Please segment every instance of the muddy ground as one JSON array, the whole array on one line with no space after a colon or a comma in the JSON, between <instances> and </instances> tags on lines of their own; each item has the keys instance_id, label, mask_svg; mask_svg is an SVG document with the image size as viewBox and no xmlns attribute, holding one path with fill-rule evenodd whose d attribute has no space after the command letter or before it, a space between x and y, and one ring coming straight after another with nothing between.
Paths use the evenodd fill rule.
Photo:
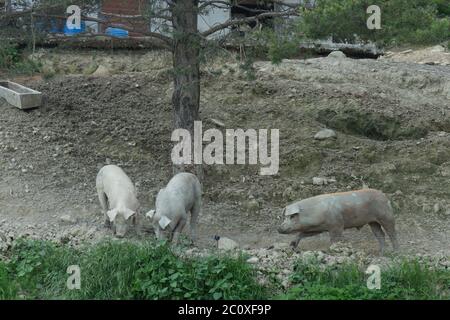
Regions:
<instances>
[{"instance_id":1,"label":"muddy ground","mask_svg":"<svg viewBox=\"0 0 450 320\"><path fill-rule=\"evenodd\" d=\"M252 72L244 72L233 59L206 64L202 72L201 117L205 128L219 127L210 119L222 121L226 128L280 128L280 170L276 176L258 176L259 166L205 166L204 206L199 226L199 248L207 248L215 246L214 235L226 236L238 242L242 248L256 249L269 247L274 244L282 247L293 238L276 233L282 207L291 201L325 193L358 189L364 185L384 191L393 203L402 253L409 255L423 254L448 258L450 254L450 66L395 62L388 59L374 60L324 57L301 60L286 60L278 66L262 61L256 63ZM103 225L95 188L95 176L100 167L108 163L121 165L136 184L144 211L151 209L157 192L170 179L172 172L170 161L172 121L171 106L172 85L168 72L171 57L161 52L134 53L48 52L38 54L47 69L46 77L20 78L14 79L44 93L44 105L36 110L22 111L0 101L0 231L4 238L22 236L49 239L76 244L85 240L96 241L112 235ZM359 230L346 230L345 241L358 252L377 256L377 242L367 226ZM329 251L328 234L301 241L300 250ZM334 129L338 138L319 141L312 137L323 128ZM324 185L313 185L313 177L333 178L337 181ZM100 64L107 69L92 76Z\"/></svg>"}]
</instances>

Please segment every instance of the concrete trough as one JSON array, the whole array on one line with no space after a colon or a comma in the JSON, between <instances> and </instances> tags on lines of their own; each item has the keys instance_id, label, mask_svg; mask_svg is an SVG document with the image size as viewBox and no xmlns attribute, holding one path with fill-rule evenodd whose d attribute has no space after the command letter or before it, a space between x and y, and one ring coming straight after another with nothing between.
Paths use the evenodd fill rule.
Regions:
<instances>
[{"instance_id":1,"label":"concrete trough","mask_svg":"<svg viewBox=\"0 0 450 320\"><path fill-rule=\"evenodd\" d=\"M42 100L42 93L31 89L16 83L9 81L0 81L0 97L5 99L8 103L20 109L26 109L35 108L41 106Z\"/></svg>"}]
</instances>

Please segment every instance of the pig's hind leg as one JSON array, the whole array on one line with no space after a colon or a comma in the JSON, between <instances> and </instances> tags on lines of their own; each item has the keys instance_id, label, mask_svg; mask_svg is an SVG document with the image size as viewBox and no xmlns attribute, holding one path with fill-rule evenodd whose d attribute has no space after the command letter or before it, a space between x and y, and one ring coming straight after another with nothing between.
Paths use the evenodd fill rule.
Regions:
<instances>
[{"instance_id":1,"label":"pig's hind leg","mask_svg":"<svg viewBox=\"0 0 450 320\"><path fill-rule=\"evenodd\" d=\"M382 225L384 229L388 235L392 243L393 247L393 248L395 251L399 250L399 245L395 228L395 222L392 220L387 220L389 221L384 221L383 220Z\"/></svg>"},{"instance_id":2,"label":"pig's hind leg","mask_svg":"<svg viewBox=\"0 0 450 320\"><path fill-rule=\"evenodd\" d=\"M380 224L377 222L370 222L369 225L373 233L378 241L380 249L380 255L383 255L384 253L385 241L385 234L382 229Z\"/></svg>"}]
</instances>

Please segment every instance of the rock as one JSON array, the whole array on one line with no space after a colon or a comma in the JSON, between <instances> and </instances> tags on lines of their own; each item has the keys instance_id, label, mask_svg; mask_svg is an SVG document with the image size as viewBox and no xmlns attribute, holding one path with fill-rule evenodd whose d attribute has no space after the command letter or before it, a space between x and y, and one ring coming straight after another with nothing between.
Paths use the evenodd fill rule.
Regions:
<instances>
[{"instance_id":1,"label":"rock","mask_svg":"<svg viewBox=\"0 0 450 320\"><path fill-rule=\"evenodd\" d=\"M225 125L222 121L212 118L209 119L212 124L213 122L213 124L223 128L225 127Z\"/></svg>"},{"instance_id":2,"label":"rock","mask_svg":"<svg viewBox=\"0 0 450 320\"><path fill-rule=\"evenodd\" d=\"M102 77L109 76L110 74L109 70L104 66L103 65L99 65L95 72L91 74L93 75L91 76Z\"/></svg>"},{"instance_id":3,"label":"rock","mask_svg":"<svg viewBox=\"0 0 450 320\"><path fill-rule=\"evenodd\" d=\"M325 255L322 251L318 251L316 255L316 257L319 262L323 262L325 259Z\"/></svg>"},{"instance_id":4,"label":"rock","mask_svg":"<svg viewBox=\"0 0 450 320\"><path fill-rule=\"evenodd\" d=\"M325 263L328 265L332 265L336 264L336 257L332 256L326 256L325 259Z\"/></svg>"},{"instance_id":5,"label":"rock","mask_svg":"<svg viewBox=\"0 0 450 320\"><path fill-rule=\"evenodd\" d=\"M273 247L273 249L277 250L281 250L290 248L290 247L289 243L286 243L280 242L278 243L274 243L272 247Z\"/></svg>"},{"instance_id":6,"label":"rock","mask_svg":"<svg viewBox=\"0 0 450 320\"><path fill-rule=\"evenodd\" d=\"M430 49L430 52L444 52L446 51L445 47L442 46L442 45L438 45L433 47Z\"/></svg>"},{"instance_id":7,"label":"rock","mask_svg":"<svg viewBox=\"0 0 450 320\"><path fill-rule=\"evenodd\" d=\"M337 181L335 179L331 179L318 177L313 177L313 185L327 185L329 183L333 183Z\"/></svg>"},{"instance_id":8,"label":"rock","mask_svg":"<svg viewBox=\"0 0 450 320\"><path fill-rule=\"evenodd\" d=\"M257 212L260 208L259 202L256 199L252 198L254 199L249 199L249 200L243 203L243 206L247 211L252 212Z\"/></svg>"},{"instance_id":9,"label":"rock","mask_svg":"<svg viewBox=\"0 0 450 320\"><path fill-rule=\"evenodd\" d=\"M330 251L335 253L342 254L349 256L351 255L353 250L350 244L348 244L341 242L337 242L330 245Z\"/></svg>"},{"instance_id":10,"label":"rock","mask_svg":"<svg viewBox=\"0 0 450 320\"><path fill-rule=\"evenodd\" d=\"M332 51L328 56L328 58L332 58L339 59L346 58L346 55L342 52L338 50L334 51Z\"/></svg>"},{"instance_id":11,"label":"rock","mask_svg":"<svg viewBox=\"0 0 450 320\"><path fill-rule=\"evenodd\" d=\"M316 257L314 252L310 251L306 251L302 253L302 259L306 261L306 262L310 262L314 260L315 260Z\"/></svg>"},{"instance_id":12,"label":"rock","mask_svg":"<svg viewBox=\"0 0 450 320\"><path fill-rule=\"evenodd\" d=\"M218 241L218 249L223 250L233 250L239 247L238 243L235 241L231 239L224 237L220 237L220 238Z\"/></svg>"},{"instance_id":13,"label":"rock","mask_svg":"<svg viewBox=\"0 0 450 320\"><path fill-rule=\"evenodd\" d=\"M425 213L429 213L431 210L430 205L426 204L423 204L422 209L423 212Z\"/></svg>"},{"instance_id":14,"label":"rock","mask_svg":"<svg viewBox=\"0 0 450 320\"><path fill-rule=\"evenodd\" d=\"M434 213L439 213L440 209L440 205L441 204L437 203L433 206L433 209Z\"/></svg>"},{"instance_id":15,"label":"rock","mask_svg":"<svg viewBox=\"0 0 450 320\"><path fill-rule=\"evenodd\" d=\"M321 130L315 134L314 139L319 140L323 140L327 139L336 138L337 137L335 131L330 129L323 129Z\"/></svg>"},{"instance_id":16,"label":"rock","mask_svg":"<svg viewBox=\"0 0 450 320\"><path fill-rule=\"evenodd\" d=\"M317 177L313 177L313 185L322 185L326 184L326 180L322 178Z\"/></svg>"},{"instance_id":17,"label":"rock","mask_svg":"<svg viewBox=\"0 0 450 320\"><path fill-rule=\"evenodd\" d=\"M251 264L255 264L259 262L259 258L254 256L254 257L249 258L247 261L247 263Z\"/></svg>"},{"instance_id":18,"label":"rock","mask_svg":"<svg viewBox=\"0 0 450 320\"><path fill-rule=\"evenodd\" d=\"M281 273L285 275L288 275L292 273L293 272L289 269L286 268L282 270Z\"/></svg>"},{"instance_id":19,"label":"rock","mask_svg":"<svg viewBox=\"0 0 450 320\"><path fill-rule=\"evenodd\" d=\"M283 191L282 195L283 199L290 201L295 199L295 192L293 188L292 187L288 187Z\"/></svg>"},{"instance_id":20,"label":"rock","mask_svg":"<svg viewBox=\"0 0 450 320\"><path fill-rule=\"evenodd\" d=\"M77 221L77 219L68 214L64 215L59 218L60 222L64 223L65 224L75 224Z\"/></svg>"},{"instance_id":21,"label":"rock","mask_svg":"<svg viewBox=\"0 0 450 320\"><path fill-rule=\"evenodd\" d=\"M98 64L94 62L90 62L85 68L84 66L83 73L85 75L90 75L94 73L98 68ZM87 86L87 84L84 85Z\"/></svg>"},{"instance_id":22,"label":"rock","mask_svg":"<svg viewBox=\"0 0 450 320\"><path fill-rule=\"evenodd\" d=\"M337 256L335 260L337 264L341 264L345 263L347 259L346 258L346 257L341 256Z\"/></svg>"}]
</instances>

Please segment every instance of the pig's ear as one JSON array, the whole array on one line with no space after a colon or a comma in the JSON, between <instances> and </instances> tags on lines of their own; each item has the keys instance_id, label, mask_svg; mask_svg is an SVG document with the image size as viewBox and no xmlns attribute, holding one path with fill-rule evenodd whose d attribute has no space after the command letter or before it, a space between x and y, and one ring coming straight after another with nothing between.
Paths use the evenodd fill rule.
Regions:
<instances>
[{"instance_id":1,"label":"pig's ear","mask_svg":"<svg viewBox=\"0 0 450 320\"><path fill-rule=\"evenodd\" d=\"M159 219L159 224L162 229L164 230L171 222L171 220L165 216L162 216L160 220Z\"/></svg>"},{"instance_id":2,"label":"pig's ear","mask_svg":"<svg viewBox=\"0 0 450 320\"><path fill-rule=\"evenodd\" d=\"M302 211L303 211L297 204L293 204L285 207L284 215L287 216L289 216L300 213Z\"/></svg>"},{"instance_id":3,"label":"pig's ear","mask_svg":"<svg viewBox=\"0 0 450 320\"><path fill-rule=\"evenodd\" d=\"M159 190L157 196L158 197L162 194L165 188L163 188Z\"/></svg>"},{"instance_id":4,"label":"pig's ear","mask_svg":"<svg viewBox=\"0 0 450 320\"><path fill-rule=\"evenodd\" d=\"M132 210L127 208L127 210L126 208L123 214L124 214L125 221L126 220L127 220L136 213L136 212Z\"/></svg>"},{"instance_id":5,"label":"pig's ear","mask_svg":"<svg viewBox=\"0 0 450 320\"><path fill-rule=\"evenodd\" d=\"M114 209L107 211L107 215L109 219L110 222L114 222L114 221L116 217L118 212L117 209Z\"/></svg>"},{"instance_id":6,"label":"pig's ear","mask_svg":"<svg viewBox=\"0 0 450 320\"><path fill-rule=\"evenodd\" d=\"M154 213L155 215L155 210L151 209L153 210L148 211L145 215L147 218L152 219L153 219Z\"/></svg>"}]
</instances>

